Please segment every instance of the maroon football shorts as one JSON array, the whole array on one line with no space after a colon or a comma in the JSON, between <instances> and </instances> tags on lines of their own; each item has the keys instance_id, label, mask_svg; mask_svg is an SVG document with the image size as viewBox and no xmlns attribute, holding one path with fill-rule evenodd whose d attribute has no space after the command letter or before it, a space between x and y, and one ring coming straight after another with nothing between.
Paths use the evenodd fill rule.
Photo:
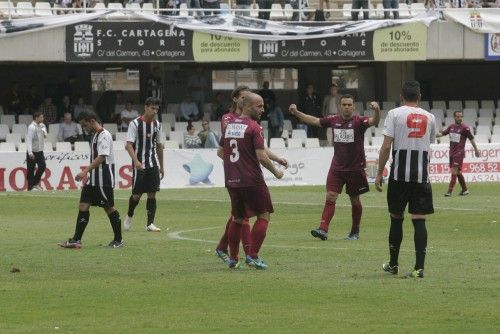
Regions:
<instances>
[{"instance_id":1,"label":"maroon football shorts","mask_svg":"<svg viewBox=\"0 0 500 334\"><path fill-rule=\"evenodd\" d=\"M369 191L369 187L365 170L351 171L334 171L330 168L327 179L326 187L327 191L329 191L341 194L344 185L346 185L346 193L350 196L356 196L365 193Z\"/></svg>"},{"instance_id":2,"label":"maroon football shorts","mask_svg":"<svg viewBox=\"0 0 500 334\"><path fill-rule=\"evenodd\" d=\"M449 164L450 168L457 167L460 169L462 168L463 161L464 159L464 155L460 154L457 155L451 156L450 155Z\"/></svg>"},{"instance_id":3,"label":"maroon football shorts","mask_svg":"<svg viewBox=\"0 0 500 334\"><path fill-rule=\"evenodd\" d=\"M266 212L273 213L274 211L269 191L267 185L260 185L260 186L233 188L227 188L230 196L232 209L231 212L235 218L250 218Z\"/></svg>"}]
</instances>

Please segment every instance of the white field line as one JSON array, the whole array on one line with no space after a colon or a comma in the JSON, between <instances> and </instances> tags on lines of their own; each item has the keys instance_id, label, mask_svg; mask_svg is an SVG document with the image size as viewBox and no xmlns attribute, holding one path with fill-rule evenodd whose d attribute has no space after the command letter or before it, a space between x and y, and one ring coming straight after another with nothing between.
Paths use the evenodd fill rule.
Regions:
<instances>
[{"instance_id":1,"label":"white field line","mask_svg":"<svg viewBox=\"0 0 500 334\"><path fill-rule=\"evenodd\" d=\"M359 251L379 251L383 252L388 250L387 249L365 248L360 248L358 249L346 247L331 247L331 242L326 242L323 247L319 246L279 245L275 245L266 243L265 247L288 249L310 249L314 250L318 249L327 250L336 250ZM224 230L220 225L215 227L211 227L178 231L171 232L167 234L167 237L175 240L199 242L204 243L216 244L217 241L181 236L181 234L205 231L217 229ZM434 249L432 248L427 250L428 253L452 253L450 254L459 253L500 253L500 250L456 250ZM402 249L399 251L408 252L414 252L414 249ZM341 242L352 242L353 241L346 241L342 240ZM334 240L334 242L341 241L339 240ZM354 242L358 243L361 241L356 241Z\"/></svg>"},{"instance_id":2,"label":"white field line","mask_svg":"<svg viewBox=\"0 0 500 334\"><path fill-rule=\"evenodd\" d=\"M66 199L68 198L79 199L81 196L64 195L53 195L48 193L46 194L21 192L21 193L14 192L10 193L2 192L0 196L18 196L27 197L50 198L62 198ZM169 198L168 201L176 201L199 202L229 203L229 199L225 200L221 199L211 199L189 198ZM483 211L487 209L491 212L496 209L490 208L470 208L448 207L443 207L435 206L434 208L437 210L460 211ZM325 204L321 202L312 203L302 202L273 201L273 204L291 205L314 206L322 206ZM381 208L385 209L388 207L385 205L381 206L379 205L369 205L363 204L363 208ZM114 200L128 200L130 197L115 197ZM350 204L338 204L335 206L342 207L350 207Z\"/></svg>"}]
</instances>

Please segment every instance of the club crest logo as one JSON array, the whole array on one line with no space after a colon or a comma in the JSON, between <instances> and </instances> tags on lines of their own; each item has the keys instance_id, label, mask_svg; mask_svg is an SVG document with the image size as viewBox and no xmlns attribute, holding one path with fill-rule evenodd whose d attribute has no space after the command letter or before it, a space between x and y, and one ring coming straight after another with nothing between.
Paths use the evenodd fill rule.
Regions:
<instances>
[{"instance_id":1,"label":"club crest logo","mask_svg":"<svg viewBox=\"0 0 500 334\"><path fill-rule=\"evenodd\" d=\"M470 22L470 27L473 29L481 29L483 24L481 15L480 14L477 10L473 10L470 14L469 18Z\"/></svg>"},{"instance_id":2,"label":"club crest logo","mask_svg":"<svg viewBox=\"0 0 500 334\"><path fill-rule=\"evenodd\" d=\"M259 53L265 58L275 58L279 51L279 46L278 41L259 41Z\"/></svg>"},{"instance_id":3,"label":"club crest logo","mask_svg":"<svg viewBox=\"0 0 500 334\"><path fill-rule=\"evenodd\" d=\"M86 58L91 57L94 51L94 37L92 31L93 26L89 24L82 24L75 26L75 32L73 36L73 45L74 49L73 50L76 57L82 58Z\"/></svg>"}]
</instances>

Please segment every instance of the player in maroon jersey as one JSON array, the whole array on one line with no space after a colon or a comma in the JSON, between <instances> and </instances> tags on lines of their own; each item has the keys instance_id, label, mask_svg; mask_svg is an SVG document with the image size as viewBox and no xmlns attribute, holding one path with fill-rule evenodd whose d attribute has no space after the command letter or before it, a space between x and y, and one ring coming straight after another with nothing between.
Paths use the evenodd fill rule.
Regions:
<instances>
[{"instance_id":1,"label":"player in maroon jersey","mask_svg":"<svg viewBox=\"0 0 500 334\"><path fill-rule=\"evenodd\" d=\"M275 167L269 157L265 148L262 128L257 122L260 118L264 110L264 102L259 95L252 93L247 93L245 97L240 101L238 106L241 110L241 115L231 120L222 134L221 143L223 147L219 147L218 154L224 161L225 184L231 198L232 214L234 218L230 224L228 230L230 257L229 268L238 268L241 264L238 260L239 243L240 239L242 224L245 218L258 217L254 225L251 232L251 239L250 254L246 256L246 263L258 269L267 269L267 265L258 255L265 237L270 218L270 214L274 211L269 192L260 165L267 169L278 179L283 178L283 172Z\"/></svg>"},{"instance_id":2,"label":"player in maroon jersey","mask_svg":"<svg viewBox=\"0 0 500 334\"><path fill-rule=\"evenodd\" d=\"M241 111L238 107L238 102L249 93L251 93L249 86L239 86L234 89L231 95L233 103L228 112L221 117L221 133L225 132L226 127L229 122L240 115ZM228 236L228 229L233 217L231 214L226 224L225 230L215 250L215 255L221 259L226 263L229 263L228 248L229 243ZM243 248L246 255L250 255L251 235L250 227L248 219L244 219L241 231L241 240L243 244ZM270 159L278 163L286 168L288 167L288 161L285 159L277 156L266 148L266 151Z\"/></svg>"},{"instance_id":3,"label":"player in maroon jersey","mask_svg":"<svg viewBox=\"0 0 500 334\"><path fill-rule=\"evenodd\" d=\"M364 148L364 133L370 127L378 124L380 117L380 108L376 102L371 102L370 107L374 112L372 117L353 115L354 109L354 98L350 95L343 95L340 100L340 114L318 118L299 112L293 103L289 108L290 113L298 118L302 122L312 126L323 127L331 127L333 132L333 139L334 153L327 179L326 186L327 194L319 228L310 231L313 236L327 241L329 224L334 216L336 201L344 185L346 185L346 193L349 195L352 207L352 224L351 231L345 239L350 240L359 240L359 229L362 213L362 205L360 199L360 195L369 191L365 169L366 163Z\"/></svg>"},{"instance_id":4,"label":"player in maroon jersey","mask_svg":"<svg viewBox=\"0 0 500 334\"><path fill-rule=\"evenodd\" d=\"M459 196L464 196L469 194L462 171L462 166L465 155L465 144L468 137L475 151L475 156L479 157L480 153L474 140L474 137L469 126L463 122L463 114L460 110L453 113L455 123L450 125L444 130L436 134L436 137L440 137L445 135L449 135L450 141L450 150L449 154L451 174L451 178L447 193L443 196L450 197L458 177L458 179L462 189Z\"/></svg>"}]
</instances>

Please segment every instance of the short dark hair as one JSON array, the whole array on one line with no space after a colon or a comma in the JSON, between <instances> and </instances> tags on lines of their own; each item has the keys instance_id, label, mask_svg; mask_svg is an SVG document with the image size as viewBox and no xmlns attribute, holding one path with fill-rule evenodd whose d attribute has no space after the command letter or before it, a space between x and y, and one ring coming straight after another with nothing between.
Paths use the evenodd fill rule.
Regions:
<instances>
[{"instance_id":1,"label":"short dark hair","mask_svg":"<svg viewBox=\"0 0 500 334\"><path fill-rule=\"evenodd\" d=\"M192 124L188 124L186 130L187 128L187 132L188 131L195 128L194 127Z\"/></svg>"},{"instance_id":2,"label":"short dark hair","mask_svg":"<svg viewBox=\"0 0 500 334\"><path fill-rule=\"evenodd\" d=\"M455 117L457 113L462 113L463 116L463 112L459 110L457 110L453 112L453 117Z\"/></svg>"},{"instance_id":3,"label":"short dark hair","mask_svg":"<svg viewBox=\"0 0 500 334\"><path fill-rule=\"evenodd\" d=\"M33 114L33 118L34 120L40 116L44 114L43 113L42 111L35 111Z\"/></svg>"},{"instance_id":4,"label":"short dark hair","mask_svg":"<svg viewBox=\"0 0 500 334\"><path fill-rule=\"evenodd\" d=\"M343 99L352 99L354 103L354 97L350 94L344 94L342 95L341 96L339 101L341 101Z\"/></svg>"},{"instance_id":5,"label":"short dark hair","mask_svg":"<svg viewBox=\"0 0 500 334\"><path fill-rule=\"evenodd\" d=\"M402 90L401 94L404 100L410 102L417 102L420 97L420 85L418 81L412 80L411 81L407 81L403 83Z\"/></svg>"},{"instance_id":6,"label":"short dark hair","mask_svg":"<svg viewBox=\"0 0 500 334\"><path fill-rule=\"evenodd\" d=\"M78 117L78 121L86 120L85 121L97 120L97 116L95 112L90 110L85 110L81 112Z\"/></svg>"},{"instance_id":7,"label":"short dark hair","mask_svg":"<svg viewBox=\"0 0 500 334\"><path fill-rule=\"evenodd\" d=\"M160 100L158 98L152 97L148 97L145 101L145 105L158 105L160 104Z\"/></svg>"}]
</instances>

